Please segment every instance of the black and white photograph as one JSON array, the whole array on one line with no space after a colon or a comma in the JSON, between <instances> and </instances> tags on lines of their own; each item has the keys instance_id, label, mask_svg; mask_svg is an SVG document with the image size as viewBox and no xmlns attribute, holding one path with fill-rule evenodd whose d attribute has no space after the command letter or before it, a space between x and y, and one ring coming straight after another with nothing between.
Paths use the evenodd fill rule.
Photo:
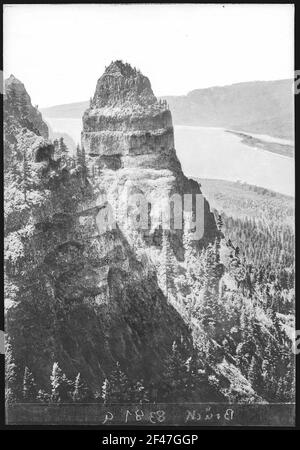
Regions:
<instances>
[{"instance_id":1,"label":"black and white photograph","mask_svg":"<svg viewBox=\"0 0 300 450\"><path fill-rule=\"evenodd\" d=\"M295 427L297 345L295 287L295 95L300 92L300 74L294 68L294 4L3 4L3 54L4 304L5 322L2 351L5 355L5 424L21 426L111 426L156 428L173 427Z\"/></svg>"}]
</instances>

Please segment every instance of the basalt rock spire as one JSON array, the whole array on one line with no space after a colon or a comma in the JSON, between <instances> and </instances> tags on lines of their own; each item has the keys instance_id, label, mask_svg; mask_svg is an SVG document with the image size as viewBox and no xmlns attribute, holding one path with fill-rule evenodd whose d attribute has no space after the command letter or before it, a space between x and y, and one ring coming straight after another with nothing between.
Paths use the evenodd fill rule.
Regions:
<instances>
[{"instance_id":1,"label":"basalt rock spire","mask_svg":"<svg viewBox=\"0 0 300 450\"><path fill-rule=\"evenodd\" d=\"M173 130L171 114L165 102L157 101L152 91L149 80L138 71L127 64L117 61L110 64L97 83L96 90L89 109L85 113L83 119L83 125L82 142L88 155L96 158L97 164L104 168L115 168L117 159L119 163L118 168L123 168L170 169L171 158L175 169L180 170L180 165L175 155Z\"/></svg>"},{"instance_id":2,"label":"basalt rock spire","mask_svg":"<svg viewBox=\"0 0 300 450\"><path fill-rule=\"evenodd\" d=\"M22 392L22 383L25 367L29 367L39 387L48 391L52 365L56 361L70 379L74 379L79 371L94 394L100 389L105 378L109 376L117 361L132 380L144 378L150 386L152 382L159 384L164 373L166 361L175 340L181 340L187 358L193 350L192 337L186 324L178 312L168 302L158 285L155 271L139 260L119 227L100 235L96 225L96 219L102 204L98 186L91 185L89 177L84 177L79 167L69 168L54 158L54 145L42 137L37 128L27 128L33 124L29 119L31 104L20 112L18 97L5 92L5 141L4 149L7 161L5 176L5 281L6 330L10 340L17 370L15 384L18 393ZM109 183L109 174L117 171L107 169L104 178L105 183Z\"/></svg>"},{"instance_id":3,"label":"basalt rock spire","mask_svg":"<svg viewBox=\"0 0 300 450\"><path fill-rule=\"evenodd\" d=\"M197 183L187 178L183 173L175 151L174 134L171 113L166 102L158 100L153 93L149 79L128 64L116 60L110 64L98 81L93 99L88 110L84 113L83 120L82 143L86 153L90 172L93 176L95 189L99 191L99 196L106 199L114 206L121 228L125 219L121 212L122 208L122 200L127 201L131 194L137 192L143 194L151 206L149 223L153 223L148 236L151 244L157 225L154 215L163 198L169 198L174 194L201 194L200 189ZM204 226L205 230L202 242L210 241L216 236L217 230L213 216L210 212L208 203L204 201ZM183 253L181 238L181 230L172 233L176 257L183 258Z\"/></svg>"}]
</instances>

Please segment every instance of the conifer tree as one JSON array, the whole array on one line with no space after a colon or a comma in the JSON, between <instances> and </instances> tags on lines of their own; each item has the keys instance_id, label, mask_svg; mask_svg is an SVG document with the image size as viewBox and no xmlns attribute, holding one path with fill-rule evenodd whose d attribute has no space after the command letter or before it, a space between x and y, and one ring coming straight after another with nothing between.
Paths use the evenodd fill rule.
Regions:
<instances>
[{"instance_id":1,"label":"conifer tree","mask_svg":"<svg viewBox=\"0 0 300 450\"><path fill-rule=\"evenodd\" d=\"M26 93L24 92L20 95L18 105L21 118L24 121L28 121L28 117L29 111L28 103L26 95Z\"/></svg>"},{"instance_id":2,"label":"conifer tree","mask_svg":"<svg viewBox=\"0 0 300 450\"><path fill-rule=\"evenodd\" d=\"M158 272L159 284L165 295L169 298L174 292L175 258L173 251L170 244L169 238L169 234L163 230L162 235L162 242L161 259Z\"/></svg>"},{"instance_id":3,"label":"conifer tree","mask_svg":"<svg viewBox=\"0 0 300 450\"><path fill-rule=\"evenodd\" d=\"M60 368L56 361L53 365L52 371L50 379L52 388L51 397L51 402L64 402L68 401L70 397L71 383L67 378Z\"/></svg>"},{"instance_id":4,"label":"conifer tree","mask_svg":"<svg viewBox=\"0 0 300 450\"><path fill-rule=\"evenodd\" d=\"M133 403L145 403L149 402L149 393L145 387L143 383L143 379L133 384L132 388L130 390L130 401Z\"/></svg>"},{"instance_id":5,"label":"conifer tree","mask_svg":"<svg viewBox=\"0 0 300 450\"><path fill-rule=\"evenodd\" d=\"M58 139L54 139L53 141L54 153L56 159L59 155L59 144Z\"/></svg>"},{"instance_id":6,"label":"conifer tree","mask_svg":"<svg viewBox=\"0 0 300 450\"><path fill-rule=\"evenodd\" d=\"M10 106L10 108L13 113L14 114L18 114L19 108L18 100L16 91L14 87L12 87L9 92L8 97L8 102Z\"/></svg>"},{"instance_id":7,"label":"conifer tree","mask_svg":"<svg viewBox=\"0 0 300 450\"><path fill-rule=\"evenodd\" d=\"M278 317L273 307L271 310L271 318L275 332L275 335L280 344L281 342L282 344L283 335Z\"/></svg>"},{"instance_id":8,"label":"conifer tree","mask_svg":"<svg viewBox=\"0 0 300 450\"><path fill-rule=\"evenodd\" d=\"M202 387L200 386L206 383L204 375L204 370L199 361L199 355L195 352L185 361L185 366L187 370L187 382L186 386L187 390L187 399L192 400L194 393L198 391ZM200 368L202 369L200 374Z\"/></svg>"},{"instance_id":9,"label":"conifer tree","mask_svg":"<svg viewBox=\"0 0 300 450\"><path fill-rule=\"evenodd\" d=\"M86 173L87 168L86 165L86 154L84 146L82 146L81 150L82 166L84 173L85 175Z\"/></svg>"},{"instance_id":10,"label":"conifer tree","mask_svg":"<svg viewBox=\"0 0 300 450\"><path fill-rule=\"evenodd\" d=\"M163 390L162 395L165 401L175 401L184 400L187 395L188 373L186 365L186 361L178 347L177 343L174 341L172 345L171 353L167 359L166 364L166 369L163 375Z\"/></svg>"},{"instance_id":11,"label":"conifer tree","mask_svg":"<svg viewBox=\"0 0 300 450\"><path fill-rule=\"evenodd\" d=\"M202 315L203 319L207 321L209 319L220 320L218 300L219 294L219 282L221 277L223 273L224 266L216 260L216 253L214 248L210 243L204 254L204 277L203 275L204 285L203 302L199 314Z\"/></svg>"},{"instance_id":12,"label":"conifer tree","mask_svg":"<svg viewBox=\"0 0 300 450\"><path fill-rule=\"evenodd\" d=\"M204 272L205 282L205 286L210 290L216 291L215 290L217 282L215 267L216 267L216 255L214 249L211 244L209 244L205 252L204 260L205 274Z\"/></svg>"},{"instance_id":13,"label":"conifer tree","mask_svg":"<svg viewBox=\"0 0 300 450\"><path fill-rule=\"evenodd\" d=\"M262 374L261 367L259 363L257 356L253 356L251 360L251 361L248 372L248 379L254 389L260 391L262 387Z\"/></svg>"},{"instance_id":14,"label":"conifer tree","mask_svg":"<svg viewBox=\"0 0 300 450\"><path fill-rule=\"evenodd\" d=\"M195 245L195 242L192 237L192 232L190 228L190 221L187 215L185 217L184 226L183 241L185 256L186 278L187 284L191 294L186 295L187 306L190 319L197 309L197 305L200 300L200 293L203 286L204 279L204 275L203 254L200 254Z\"/></svg>"},{"instance_id":15,"label":"conifer tree","mask_svg":"<svg viewBox=\"0 0 300 450\"><path fill-rule=\"evenodd\" d=\"M36 400L37 396L37 387L33 376L31 372L28 368L29 367L25 367L23 381L23 399L24 401L33 402Z\"/></svg>"},{"instance_id":16,"label":"conifer tree","mask_svg":"<svg viewBox=\"0 0 300 450\"><path fill-rule=\"evenodd\" d=\"M24 201L27 202L28 197L28 193L31 185L31 176L29 163L27 157L26 153L24 150L23 157L23 177L22 184L24 197Z\"/></svg>"},{"instance_id":17,"label":"conifer tree","mask_svg":"<svg viewBox=\"0 0 300 450\"><path fill-rule=\"evenodd\" d=\"M112 403L112 393L110 383L108 379L106 378L103 383L102 387L102 391L101 396L105 405L106 404Z\"/></svg>"},{"instance_id":18,"label":"conifer tree","mask_svg":"<svg viewBox=\"0 0 300 450\"><path fill-rule=\"evenodd\" d=\"M218 237L216 237L215 242L215 261L217 265L220 261L220 238Z\"/></svg>"},{"instance_id":19,"label":"conifer tree","mask_svg":"<svg viewBox=\"0 0 300 450\"><path fill-rule=\"evenodd\" d=\"M62 164L67 164L68 158L68 149L65 143L63 137L60 137L58 144L58 153L61 159Z\"/></svg>"},{"instance_id":20,"label":"conifer tree","mask_svg":"<svg viewBox=\"0 0 300 450\"><path fill-rule=\"evenodd\" d=\"M82 163L82 161L81 148L79 144L77 144L76 149L76 162L77 166L81 167Z\"/></svg>"},{"instance_id":21,"label":"conifer tree","mask_svg":"<svg viewBox=\"0 0 300 450\"><path fill-rule=\"evenodd\" d=\"M125 373L121 370L119 361L117 362L115 368L111 373L109 377L104 381L102 388L102 397L105 404L116 403L125 403L130 401L130 384L128 379Z\"/></svg>"},{"instance_id":22,"label":"conifer tree","mask_svg":"<svg viewBox=\"0 0 300 450\"><path fill-rule=\"evenodd\" d=\"M240 315L240 327L242 338L242 339L244 342L248 340L250 333L250 324L247 311L244 306L243 308Z\"/></svg>"},{"instance_id":23,"label":"conifer tree","mask_svg":"<svg viewBox=\"0 0 300 450\"><path fill-rule=\"evenodd\" d=\"M22 163L20 166L20 162L18 156L18 147L16 142L11 148L10 156L8 161L7 162L7 167L10 179L11 182L14 187L20 189L21 186L22 188L23 176L23 170Z\"/></svg>"},{"instance_id":24,"label":"conifer tree","mask_svg":"<svg viewBox=\"0 0 300 450\"><path fill-rule=\"evenodd\" d=\"M83 146L81 148L79 144L78 143L76 150L76 163L80 171L82 181L84 180L87 175L87 170L86 161L85 150ZM92 170L92 178L94 178L95 173L95 169L93 165Z\"/></svg>"},{"instance_id":25,"label":"conifer tree","mask_svg":"<svg viewBox=\"0 0 300 450\"><path fill-rule=\"evenodd\" d=\"M222 232L223 224L224 226L223 220L221 215L218 215L217 224L218 229L221 233Z\"/></svg>"},{"instance_id":26,"label":"conifer tree","mask_svg":"<svg viewBox=\"0 0 300 450\"><path fill-rule=\"evenodd\" d=\"M84 400L87 398L88 390L88 389L85 383L82 378L80 373L77 374L74 385L74 389L72 393L72 398L74 402L79 402Z\"/></svg>"},{"instance_id":27,"label":"conifer tree","mask_svg":"<svg viewBox=\"0 0 300 450\"><path fill-rule=\"evenodd\" d=\"M17 401L19 396L19 390L17 378L17 368L13 354L12 347L9 337L6 336L5 343L5 398L7 403L13 403Z\"/></svg>"},{"instance_id":28,"label":"conifer tree","mask_svg":"<svg viewBox=\"0 0 300 450\"><path fill-rule=\"evenodd\" d=\"M40 389L39 391L38 389L37 398L38 402L45 403L49 403L51 400L51 395L44 390Z\"/></svg>"}]
</instances>

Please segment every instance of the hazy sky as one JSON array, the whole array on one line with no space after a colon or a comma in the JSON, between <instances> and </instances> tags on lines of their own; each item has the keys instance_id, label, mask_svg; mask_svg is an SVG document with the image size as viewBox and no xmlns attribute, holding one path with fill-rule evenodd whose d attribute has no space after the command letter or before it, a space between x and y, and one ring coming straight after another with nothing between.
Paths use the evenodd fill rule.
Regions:
<instances>
[{"instance_id":1,"label":"hazy sky","mask_svg":"<svg viewBox=\"0 0 300 450\"><path fill-rule=\"evenodd\" d=\"M194 4L180 5L73 5L4 5L4 72L5 78L12 73L24 83L34 103L41 107L85 100L93 95L97 80L112 60L121 59L135 66L149 77L156 95L184 94L193 89L253 80L267 80L293 77L293 26L294 14L293 5L198 5Z\"/></svg>"}]
</instances>

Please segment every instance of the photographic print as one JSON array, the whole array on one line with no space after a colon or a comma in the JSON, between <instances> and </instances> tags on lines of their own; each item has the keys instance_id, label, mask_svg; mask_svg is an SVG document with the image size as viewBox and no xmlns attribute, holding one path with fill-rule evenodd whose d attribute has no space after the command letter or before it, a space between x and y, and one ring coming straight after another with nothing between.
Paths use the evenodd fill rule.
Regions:
<instances>
[{"instance_id":1,"label":"photographic print","mask_svg":"<svg viewBox=\"0 0 300 450\"><path fill-rule=\"evenodd\" d=\"M294 109L294 5L288 4L4 4L4 153L5 373L6 425L198 426L295 426L295 342Z\"/></svg>"}]
</instances>

